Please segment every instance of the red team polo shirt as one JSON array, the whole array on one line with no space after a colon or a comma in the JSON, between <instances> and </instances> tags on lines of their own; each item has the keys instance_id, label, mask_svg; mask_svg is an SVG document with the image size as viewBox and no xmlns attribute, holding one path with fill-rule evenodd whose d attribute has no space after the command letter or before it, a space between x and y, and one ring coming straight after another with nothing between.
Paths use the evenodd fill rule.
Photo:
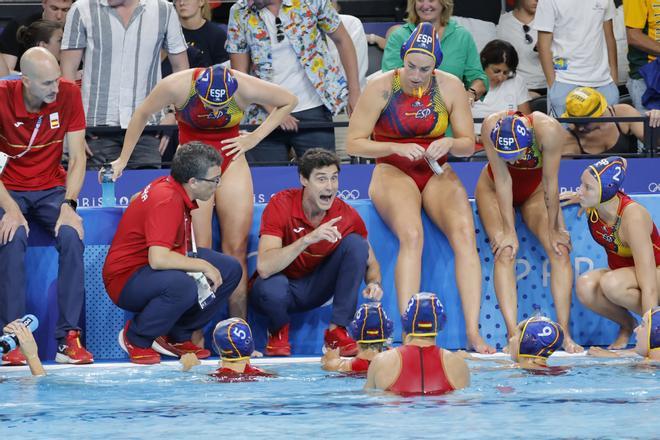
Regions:
<instances>
[{"instance_id":1,"label":"red team polo shirt","mask_svg":"<svg viewBox=\"0 0 660 440\"><path fill-rule=\"evenodd\" d=\"M190 238L190 211L197 208L197 203L191 200L181 185L170 176L165 176L152 181L128 206L119 224L103 268L103 278L106 289L113 302L117 303L124 286L132 275L139 269L149 264L148 259L149 246L163 246L185 256Z\"/></svg>"},{"instance_id":2,"label":"red team polo shirt","mask_svg":"<svg viewBox=\"0 0 660 440\"><path fill-rule=\"evenodd\" d=\"M302 206L302 197L303 189L290 189L279 192L272 197L262 215L260 236L269 235L281 238L283 247L289 245L316 229L305 216ZM297 279L305 276L312 272L319 264L339 246L340 241L333 243L323 240L308 247L286 268L281 272L289 278ZM367 239L367 231L363 221L355 209L340 199L336 197L320 224L339 216L343 217L335 225L343 237L355 232Z\"/></svg>"},{"instance_id":3,"label":"red team polo shirt","mask_svg":"<svg viewBox=\"0 0 660 440\"><path fill-rule=\"evenodd\" d=\"M35 191L48 189L66 185L66 173L61 163L65 133L84 130L86 125L80 90L74 83L61 79L56 100L50 104L44 104L38 113L27 113L23 98L23 86L21 80L0 81L0 150L11 156L19 154L27 148L38 118L42 115L42 122L30 151L19 159L9 159L1 178L7 189L18 191Z\"/></svg>"}]
</instances>

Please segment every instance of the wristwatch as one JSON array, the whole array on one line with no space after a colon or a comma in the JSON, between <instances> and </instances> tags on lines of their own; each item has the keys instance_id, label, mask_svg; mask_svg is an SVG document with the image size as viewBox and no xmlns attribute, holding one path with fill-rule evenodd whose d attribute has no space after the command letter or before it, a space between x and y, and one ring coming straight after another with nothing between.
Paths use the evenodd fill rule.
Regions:
<instances>
[{"instance_id":1,"label":"wristwatch","mask_svg":"<svg viewBox=\"0 0 660 440\"><path fill-rule=\"evenodd\" d=\"M64 199L62 202L62 204L66 204L70 206L74 211L76 211L78 204L76 200L74 199Z\"/></svg>"}]
</instances>

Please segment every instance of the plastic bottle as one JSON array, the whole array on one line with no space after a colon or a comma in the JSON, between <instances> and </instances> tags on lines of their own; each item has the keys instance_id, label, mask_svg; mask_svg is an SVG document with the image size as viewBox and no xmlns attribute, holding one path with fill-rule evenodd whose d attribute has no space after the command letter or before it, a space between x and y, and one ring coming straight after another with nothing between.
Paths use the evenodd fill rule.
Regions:
<instances>
[{"instance_id":1,"label":"plastic bottle","mask_svg":"<svg viewBox=\"0 0 660 440\"><path fill-rule=\"evenodd\" d=\"M0 353L5 354L14 349L19 345L19 341L17 336L14 333L4 334L5 335L0 336ZM29 314L24 316L21 320L33 333L38 327L38 319L33 315Z\"/></svg>"},{"instance_id":2,"label":"plastic bottle","mask_svg":"<svg viewBox=\"0 0 660 440\"><path fill-rule=\"evenodd\" d=\"M102 192L102 207L112 207L116 206L115 187L115 183L112 178L113 176L113 171L111 165L105 165L101 172Z\"/></svg>"}]
</instances>

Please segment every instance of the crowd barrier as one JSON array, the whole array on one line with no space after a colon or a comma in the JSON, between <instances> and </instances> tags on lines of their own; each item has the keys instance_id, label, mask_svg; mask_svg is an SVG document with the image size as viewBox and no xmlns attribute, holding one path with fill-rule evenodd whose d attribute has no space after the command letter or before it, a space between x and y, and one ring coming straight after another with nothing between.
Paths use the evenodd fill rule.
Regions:
<instances>
[{"instance_id":1,"label":"crowd barrier","mask_svg":"<svg viewBox=\"0 0 660 440\"><path fill-rule=\"evenodd\" d=\"M86 306L82 324L87 346L98 359L117 359L126 357L117 344L117 335L128 315L111 303L102 284L101 269L110 243L124 208L80 207L79 211L85 224L85 270ZM28 269L28 311L37 315L41 323L36 333L42 359L53 359L56 347L53 335L57 314L56 290L57 256L52 239L35 225L31 226L26 262ZM453 254L444 236L424 217L424 230L425 242L423 260L422 289L438 293L448 311L448 324L438 337L443 346L454 349L465 347L464 320L454 278ZM519 298L519 318L526 318L537 306L545 314L555 317L549 286L549 264L542 247L521 223L519 215L516 219L520 243L517 267ZM369 200L349 200L363 218L369 231L369 237L383 272L384 304L386 310L395 322L394 339L400 339L401 330L394 292L393 275L398 242L382 221ZM504 325L497 304L493 288L493 260L484 232L475 212L477 243L482 265L483 294L480 323L482 334L489 343L501 347L506 343ZM576 277L587 270L606 266L604 251L591 240L584 218L576 219L577 208L571 207L564 210L574 249L572 257ZM330 317L330 307L325 306L313 312L294 315L291 336L294 354L319 354L322 344L322 335ZM586 309L573 297L571 329L578 343L602 345L607 344L616 336L617 327ZM253 272L255 265L259 222L265 204L256 204L249 240L249 271ZM265 346L265 319L251 313L249 319L253 327L257 348ZM660 219L660 197L652 195L637 195L633 197L645 205L656 220ZM296 171L292 167L281 170L286 174ZM270 182L274 184L279 180L271 177ZM370 167L363 167L366 175Z\"/></svg>"}]
</instances>

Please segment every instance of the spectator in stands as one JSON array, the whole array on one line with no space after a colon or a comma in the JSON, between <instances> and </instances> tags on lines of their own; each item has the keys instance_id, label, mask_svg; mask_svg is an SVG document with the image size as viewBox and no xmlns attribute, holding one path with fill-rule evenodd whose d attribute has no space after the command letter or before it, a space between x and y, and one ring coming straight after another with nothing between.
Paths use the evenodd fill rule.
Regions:
<instances>
[{"instance_id":1,"label":"spectator in stands","mask_svg":"<svg viewBox=\"0 0 660 440\"><path fill-rule=\"evenodd\" d=\"M200 207L192 215L195 237L201 247L212 248L212 223L214 204L220 225L223 252L240 260L246 275L248 235L251 225L254 199L250 170L244 155L275 129L296 105L296 97L281 87L219 65L206 68L190 69L173 74L160 81L145 100L134 112L128 127L121 155L112 165L115 178L119 177L129 161L134 148L150 116L169 106L176 108L180 142L184 143L195 140L203 141L217 150L223 157L222 169L224 184L218 187L214 197L207 202L200 202ZM239 134L239 125L245 108L253 104L267 106L274 109L260 126L250 133ZM233 316L246 317L247 278L243 278L239 288L230 299L230 312Z\"/></svg>"},{"instance_id":2,"label":"spectator in stands","mask_svg":"<svg viewBox=\"0 0 660 440\"><path fill-rule=\"evenodd\" d=\"M103 267L103 280L111 300L120 307L135 314L133 319L127 322L119 337L120 345L129 355L131 362L142 364L160 363L160 353L179 356L192 352L199 358L210 357L210 351L197 346L190 341L193 332L207 324L234 291L242 276L241 264L234 258L206 248L197 248L191 228L190 211L197 208L197 200L205 201L213 197L220 182L222 158L213 148L200 142L191 142L181 146L174 157L170 175L158 178L145 187L129 205L120 222Z\"/></svg>"},{"instance_id":3,"label":"spectator in stands","mask_svg":"<svg viewBox=\"0 0 660 440\"><path fill-rule=\"evenodd\" d=\"M190 67L207 67L228 61L229 57L224 47L227 39L226 31L217 23L211 21L211 11L207 0L174 0L174 6L180 20L184 36L188 47L187 51ZM162 75L164 78L173 72L168 59L163 60Z\"/></svg>"},{"instance_id":4,"label":"spectator in stands","mask_svg":"<svg viewBox=\"0 0 660 440\"><path fill-rule=\"evenodd\" d=\"M186 45L177 15L171 3L165 0L154 0L146 2L138 0L78 0L73 5L67 18L62 45L61 63L64 78L73 80L84 53L85 56L82 92L88 126L106 126L126 128L134 111L143 101L160 78L160 48L164 46L175 72L188 68ZM89 148L91 168L99 168L104 164L114 160L119 156L123 142L123 131L113 135L107 134L97 137L90 133ZM143 135L139 141L129 167L160 167L159 140L152 135ZM161 123L174 123L173 114ZM149 122L158 123L161 115L157 115Z\"/></svg>"},{"instance_id":5,"label":"spectator in stands","mask_svg":"<svg viewBox=\"0 0 660 440\"><path fill-rule=\"evenodd\" d=\"M20 319L9 323L3 329L3 334L13 334L17 337L19 344L18 348L25 359L33 376L45 376L46 372L38 355L38 346L31 331Z\"/></svg>"},{"instance_id":6,"label":"spectator in stands","mask_svg":"<svg viewBox=\"0 0 660 440\"><path fill-rule=\"evenodd\" d=\"M479 52L484 48L487 43L497 38L496 35L496 27L500 19L503 4L499 1L487 0L461 0L454 3L453 18L471 34Z\"/></svg>"},{"instance_id":7,"label":"spectator in stands","mask_svg":"<svg viewBox=\"0 0 660 440\"><path fill-rule=\"evenodd\" d=\"M17 32L20 27L29 25L33 22L39 20L54 21L64 24L68 12L71 7L73 0L42 0L42 5L43 11L38 13L12 20L6 25L0 36L0 53L4 59L9 70L12 71L18 66L18 61L27 48L19 44L17 40Z\"/></svg>"},{"instance_id":8,"label":"spectator in stands","mask_svg":"<svg viewBox=\"0 0 660 440\"><path fill-rule=\"evenodd\" d=\"M484 118L492 114L503 110L518 111L524 114L531 114L530 97L524 79L517 75L518 61L518 56L514 47L508 42L501 40L493 40L487 44L481 52L480 57L483 68L488 77L489 83L489 90L483 100L475 102L472 108L472 114L474 118ZM475 133L477 133L477 143L481 143L480 136L481 124L475 124Z\"/></svg>"},{"instance_id":9,"label":"spectator in stands","mask_svg":"<svg viewBox=\"0 0 660 440\"><path fill-rule=\"evenodd\" d=\"M310 147L321 147L332 151L336 149L333 127L298 130L298 123L332 123L332 117L346 107L351 110L357 101L360 91L357 60L354 45L336 10L328 0L313 0L284 5L282 0L239 0L231 7L226 48L230 55L232 68L278 84L290 91L298 98L298 105L294 111L281 125L282 131L273 133L260 143L260 148L247 154L249 163L282 163L288 161L290 147L300 158ZM260 123L267 115L269 108L255 106L250 109L244 121L250 123ZM341 72L325 40L326 35L336 44L346 77Z\"/></svg>"},{"instance_id":10,"label":"spectator in stands","mask_svg":"<svg viewBox=\"0 0 660 440\"><path fill-rule=\"evenodd\" d=\"M351 337L356 341L358 348L356 356L351 359L341 358L338 348L327 350L321 358L321 365L324 370L348 373L366 374L370 363L376 355L386 349L385 345L393 330L393 323L387 316L385 311L380 303L364 303L357 311L349 327Z\"/></svg>"},{"instance_id":11,"label":"spectator in stands","mask_svg":"<svg viewBox=\"0 0 660 440\"><path fill-rule=\"evenodd\" d=\"M360 87L362 90L366 85L366 75L369 67L368 44L363 25L360 19L351 15L339 14L341 21L352 41L355 48L358 65L358 72ZM342 67L342 72L346 75L341 64L341 60L337 48L332 39L328 39L328 46L334 57L336 64ZM337 0L332 0L332 4L339 13L341 10Z\"/></svg>"},{"instance_id":12,"label":"spectator in stands","mask_svg":"<svg viewBox=\"0 0 660 440\"><path fill-rule=\"evenodd\" d=\"M634 201L621 190L625 178L627 165L625 159L617 156L609 156L587 167L581 175L581 184L576 193L563 193L563 199L569 203L580 203L579 215L586 210L589 229L594 240L605 249L608 259L608 268L595 269L579 277L576 283L576 293L581 302L591 310L617 323L620 327L619 334L609 348L625 348L637 324L633 313L640 316L660 303L660 234L648 210L642 205Z\"/></svg>"},{"instance_id":13,"label":"spectator in stands","mask_svg":"<svg viewBox=\"0 0 660 440\"><path fill-rule=\"evenodd\" d=\"M400 51L404 64L403 68L384 73L369 82L350 121L347 139L347 150L350 154L377 159L368 194L378 212L399 240L399 250L395 272L395 282L398 298L399 311L403 311L411 296L420 289L423 242L422 209L445 234L455 254L455 274L465 316L468 347L480 352L494 352L494 348L487 345L479 334L479 314L481 299L481 265L477 250L472 210L463 185L447 162L448 155L469 156L475 149L474 130L466 93L461 82L454 76L437 69L443 58L436 31L431 24L426 22L417 26ZM445 132L450 122L453 129L452 137Z\"/></svg>"},{"instance_id":14,"label":"spectator in stands","mask_svg":"<svg viewBox=\"0 0 660 440\"><path fill-rule=\"evenodd\" d=\"M79 89L75 84L60 79L60 68L54 56L45 48L35 47L25 52L21 59L22 79L0 82L0 102L6 103L0 109L0 151L10 156L2 174L0 188L0 211L3 215L0 221L0 305L0 327L25 314L25 293L26 277L25 256L29 229L28 220L36 221L54 235L59 256L59 266L57 286L59 315L54 334L58 341L56 362L80 364L93 362L93 357L80 343L80 329L78 325L84 302L83 226L81 217L76 214L77 198L84 179L85 166L84 137L85 121ZM25 358L17 349L3 356L3 361L15 365L25 364ZM65 139L69 147L69 165L67 174L60 164Z\"/></svg>"},{"instance_id":15,"label":"spectator in stands","mask_svg":"<svg viewBox=\"0 0 660 440\"><path fill-rule=\"evenodd\" d=\"M618 104L619 94L617 85L618 77L616 43L613 31L613 21L615 10L612 0L584 0L577 2L570 0L541 0L538 5L532 27L538 31L538 46L539 56L548 86L548 111L557 118L565 112L565 99L570 91L579 86L588 86L598 89L606 98L609 105Z\"/></svg>"},{"instance_id":16,"label":"spectator in stands","mask_svg":"<svg viewBox=\"0 0 660 440\"><path fill-rule=\"evenodd\" d=\"M504 320L509 338L514 335L517 323L516 258L519 245L515 225L514 209L519 206L525 224L541 243L550 261L550 287L559 323L565 330L564 347L567 352L577 352L583 349L571 339L569 327L573 274L570 258L570 240L560 207L558 191L558 177L565 131L556 120L540 112L535 112L528 116L502 111L489 116L483 123L481 137L489 162L482 171L477 184L475 195L479 216L487 234L494 259L494 279L495 291Z\"/></svg>"},{"instance_id":17,"label":"spectator in stands","mask_svg":"<svg viewBox=\"0 0 660 440\"><path fill-rule=\"evenodd\" d=\"M644 0L624 0L623 3L625 24L628 43L629 77L627 87L631 97L633 105L641 114L647 110L642 103L642 98L647 88L646 83L639 73L639 69L660 55L660 22L657 18L660 14L660 3Z\"/></svg>"},{"instance_id":18,"label":"spectator in stands","mask_svg":"<svg viewBox=\"0 0 660 440\"><path fill-rule=\"evenodd\" d=\"M379 302L382 295L380 267L368 242L365 224L355 209L337 197L340 164L337 155L319 147L307 151L299 160L298 167L302 189L290 189L279 192L272 197L262 215L257 263L257 273L249 295L250 304L259 312L268 317L269 336L265 354L272 356L288 356L292 353L288 335L289 331L290 313L307 311L319 307L332 298L333 306L331 321L324 337L326 347L332 349L339 348L341 356L356 356L357 346L345 329L351 322L357 306L359 284L364 280L366 287L362 292L364 297Z\"/></svg>"},{"instance_id":19,"label":"spectator in stands","mask_svg":"<svg viewBox=\"0 0 660 440\"><path fill-rule=\"evenodd\" d=\"M547 83L541 65L537 49L538 31L532 26L537 6L538 0L516 0L515 8L501 16L497 29L497 38L507 41L515 47L520 62L516 73L525 80L527 88L537 96L547 94Z\"/></svg>"},{"instance_id":20,"label":"spectator in stands","mask_svg":"<svg viewBox=\"0 0 660 440\"><path fill-rule=\"evenodd\" d=\"M574 124L568 124L569 137L564 144L564 154L604 154L613 155L638 153L638 142L644 144L644 122L623 122L605 122ZM566 112L561 117L640 117L640 113L633 107L627 104L608 105L604 96L595 89L587 87L578 87L570 92L566 98ZM653 110L645 112L650 118L650 127L654 128L660 126L660 110Z\"/></svg>"},{"instance_id":21,"label":"spectator in stands","mask_svg":"<svg viewBox=\"0 0 660 440\"><path fill-rule=\"evenodd\" d=\"M38 20L27 26L21 26L17 32L17 41L26 49L37 46L46 48L59 62L60 56L60 50L63 32L63 24L59 22L48 21L44 20Z\"/></svg>"},{"instance_id":22,"label":"spectator in stands","mask_svg":"<svg viewBox=\"0 0 660 440\"><path fill-rule=\"evenodd\" d=\"M404 312L401 317L406 337L403 345L392 350L385 351L375 356L369 367L365 389L379 389L402 394L429 394L434 395L443 394L470 386L470 374L466 362L461 356L444 349L436 345L436 337L447 321L444 308L434 293L418 293L411 297Z\"/></svg>"},{"instance_id":23,"label":"spectator in stands","mask_svg":"<svg viewBox=\"0 0 660 440\"><path fill-rule=\"evenodd\" d=\"M470 33L456 22L452 17L454 0L407 0L407 23L391 33L386 46L382 62L382 71L387 71L402 67L401 47L408 39L417 25L423 22L430 22L437 30L443 55L443 62L438 68L443 71L453 74L461 80L468 91L467 97L471 106L474 101L481 99L487 90L487 77L481 66L478 50Z\"/></svg>"}]
</instances>

